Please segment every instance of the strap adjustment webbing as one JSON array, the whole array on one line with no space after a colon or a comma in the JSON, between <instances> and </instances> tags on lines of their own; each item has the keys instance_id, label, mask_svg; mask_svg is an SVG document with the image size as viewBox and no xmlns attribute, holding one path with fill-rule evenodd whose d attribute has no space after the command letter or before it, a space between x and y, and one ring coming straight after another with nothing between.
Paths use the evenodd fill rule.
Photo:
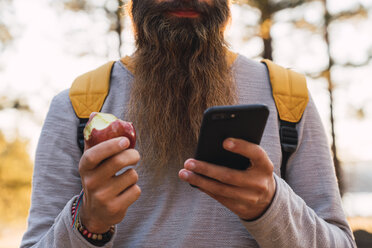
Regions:
<instances>
[{"instance_id":1,"label":"strap adjustment webbing","mask_svg":"<svg viewBox=\"0 0 372 248\"><path fill-rule=\"evenodd\" d=\"M79 124L77 130L77 139L78 145L82 153L84 152L84 135L83 131L89 119L90 118L79 118Z\"/></svg>"}]
</instances>

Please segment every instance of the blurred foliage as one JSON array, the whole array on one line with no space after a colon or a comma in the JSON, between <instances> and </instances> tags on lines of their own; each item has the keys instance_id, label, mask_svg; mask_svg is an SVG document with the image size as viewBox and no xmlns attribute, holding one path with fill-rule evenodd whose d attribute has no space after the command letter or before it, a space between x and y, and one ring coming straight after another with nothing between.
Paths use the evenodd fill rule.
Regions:
<instances>
[{"instance_id":1,"label":"blurred foliage","mask_svg":"<svg viewBox=\"0 0 372 248\"><path fill-rule=\"evenodd\" d=\"M124 24L125 12L124 10L128 0L108 0L96 2L83 0L63 0L63 8L70 11L77 12L85 12L89 14L97 10L104 10L106 17L110 22L110 26L108 32L115 32L119 39L118 52L120 58L121 56L121 49L123 44L122 39L122 34L125 28Z\"/></svg>"},{"instance_id":2,"label":"blurred foliage","mask_svg":"<svg viewBox=\"0 0 372 248\"><path fill-rule=\"evenodd\" d=\"M317 0L283 0L279 1L269 0L240 0L235 3L242 4L247 4L256 9L261 13L261 17L258 24L259 29L257 35L261 37L263 41L264 45L264 50L262 56L264 58L272 60L273 58L272 54L273 52L271 30L274 20L274 15L279 12L286 9L299 7L304 4L313 1ZM254 29L257 27L247 27L247 29L254 28Z\"/></svg>"},{"instance_id":3,"label":"blurred foliage","mask_svg":"<svg viewBox=\"0 0 372 248\"><path fill-rule=\"evenodd\" d=\"M64 2L64 7L66 10L77 11L85 10L85 11L89 9L89 4L84 0L69 0Z\"/></svg>"},{"instance_id":4,"label":"blurred foliage","mask_svg":"<svg viewBox=\"0 0 372 248\"><path fill-rule=\"evenodd\" d=\"M11 108L22 111L32 112L32 111L29 105L26 101L26 100L22 98L10 99L9 97L2 95L0 95L0 111L2 110Z\"/></svg>"},{"instance_id":5,"label":"blurred foliage","mask_svg":"<svg viewBox=\"0 0 372 248\"><path fill-rule=\"evenodd\" d=\"M312 1L314 0L280 0L282 1L274 0L240 0L237 2L241 3L245 3L250 5L261 10L264 13L272 14L285 9L290 8L294 8L306 2Z\"/></svg>"},{"instance_id":6,"label":"blurred foliage","mask_svg":"<svg viewBox=\"0 0 372 248\"><path fill-rule=\"evenodd\" d=\"M12 6L11 5L12 1L10 0L0 0L0 51L4 49L13 39L14 38L10 30L10 23L4 18L5 14L9 15L11 11L10 10Z\"/></svg>"},{"instance_id":7,"label":"blurred foliage","mask_svg":"<svg viewBox=\"0 0 372 248\"><path fill-rule=\"evenodd\" d=\"M343 11L333 14L330 13L326 7L328 0L312 0L314 1L318 1L323 3L324 9L324 17L323 15L324 22L317 25L308 22L303 18L298 19L293 21L295 28L306 29L310 31L315 34L320 34L324 36L324 40L328 47L332 46L332 42L329 37L329 33L332 31L330 27L334 24L341 24L344 22L350 21L352 20L357 22L368 19L368 14L370 10L366 7L359 4L352 9ZM315 74L309 74L307 75L313 78L318 78L322 77L327 79L330 75L330 71L331 67L335 65L339 66L348 67L361 67L367 65L371 61L372 57L372 45L370 50L366 52L367 56L365 61L356 64L356 63L349 62L342 64L338 63L334 58L333 60L332 54L328 50L328 55L330 58L329 67ZM329 86L333 88L332 84Z\"/></svg>"},{"instance_id":8,"label":"blurred foliage","mask_svg":"<svg viewBox=\"0 0 372 248\"><path fill-rule=\"evenodd\" d=\"M332 40L330 39L331 25L335 22L339 22L346 21L352 19L366 19L368 16L368 12L366 8L360 5L359 4L357 8L346 11L343 11L336 14L331 14L327 8L327 2L330 0L320 0L323 4L324 8L324 17L323 15L324 23L318 27L323 35L323 39L327 46L327 51L328 63L327 67L320 71L318 77L322 77L325 78L328 84L329 103L330 113L331 130L332 142L331 147L337 178L338 178L340 193L343 194L345 190L344 181L341 168L341 162L338 157L338 153L336 133L335 128L336 123L335 112L335 97L334 93L335 87L335 83L332 76L332 68L337 65L340 66L359 67L368 64L371 59L372 55L369 55L367 60L361 64L357 64L349 63L342 65L338 64L336 60L332 56L330 49L332 45ZM360 109L361 116L364 115L363 109Z\"/></svg>"},{"instance_id":9,"label":"blurred foliage","mask_svg":"<svg viewBox=\"0 0 372 248\"><path fill-rule=\"evenodd\" d=\"M262 57L273 60L273 39L276 38L271 36L271 29L275 21L280 21L274 16L278 13L287 9L291 9L304 6L306 8L310 8L307 5L313 2L320 2L323 6L324 11L321 23L309 23L301 14L299 19L293 18L292 23L295 28L308 30L315 35L320 35L327 48L327 52L328 62L325 67L314 73L308 73L308 76L315 79L324 78L328 85L330 117L331 131L331 146L336 172L338 178L341 194L343 191L343 182L341 172L340 163L337 152L336 136L335 129L336 121L334 111L334 98L335 82L332 81L331 71L334 66L353 67L360 67L368 64L372 57L372 49L370 50L366 60L362 63L356 64L349 62L345 64L338 63L332 56L330 49L333 41L330 38L331 26L335 23L340 24L343 22L351 20L362 20L368 18L368 8L360 4L356 4L353 8L336 13L331 14L327 8L327 0L240 0L235 2L241 4L247 4L256 9L262 14L258 23L259 27L257 36L262 38L264 46ZM360 119L365 117L365 112L362 108L358 108L356 115ZM248 29L253 27L246 27Z\"/></svg>"},{"instance_id":10,"label":"blurred foliage","mask_svg":"<svg viewBox=\"0 0 372 248\"><path fill-rule=\"evenodd\" d=\"M30 204L31 190L31 182L33 166L29 155L27 151L28 142L18 138L11 142L7 141L2 132L0 130L0 223L11 223L24 222L25 218L27 217Z\"/></svg>"},{"instance_id":11,"label":"blurred foliage","mask_svg":"<svg viewBox=\"0 0 372 248\"><path fill-rule=\"evenodd\" d=\"M11 35L9 30L5 24L1 23L0 24L0 42L4 44L8 43L9 42L13 39L12 35Z\"/></svg>"}]
</instances>

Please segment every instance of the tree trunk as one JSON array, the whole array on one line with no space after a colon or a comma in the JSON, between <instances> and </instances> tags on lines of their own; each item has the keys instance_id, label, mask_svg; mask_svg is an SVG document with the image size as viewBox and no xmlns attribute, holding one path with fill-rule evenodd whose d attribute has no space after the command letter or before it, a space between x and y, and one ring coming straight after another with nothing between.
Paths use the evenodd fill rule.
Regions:
<instances>
[{"instance_id":1,"label":"tree trunk","mask_svg":"<svg viewBox=\"0 0 372 248\"><path fill-rule=\"evenodd\" d=\"M272 45L271 29L272 23L271 16L269 15L266 17L263 15L260 27L260 30L261 36L263 40L264 45L263 58L273 60L272 54L273 50Z\"/></svg>"},{"instance_id":2,"label":"tree trunk","mask_svg":"<svg viewBox=\"0 0 372 248\"><path fill-rule=\"evenodd\" d=\"M123 43L122 38L122 34L124 27L124 10L123 12L124 4L124 0L118 0L118 6L119 6L116 12L116 27L115 31L117 32L119 41L118 52L119 57L121 58L122 56L121 51Z\"/></svg>"},{"instance_id":3,"label":"tree trunk","mask_svg":"<svg viewBox=\"0 0 372 248\"><path fill-rule=\"evenodd\" d=\"M273 60L272 54L273 50L272 49L272 40L271 35L269 38L265 39L263 39L264 45L264 50L263 57L264 59L268 59Z\"/></svg>"},{"instance_id":4,"label":"tree trunk","mask_svg":"<svg viewBox=\"0 0 372 248\"><path fill-rule=\"evenodd\" d=\"M334 64L330 51L330 46L329 33L328 31L330 23L330 14L327 8L327 0L323 0L325 11L324 39L327 45L327 51L329 60L328 67L325 74L328 84L328 89L330 104L330 113L331 131L332 141L331 148L333 155L333 160L335 168L336 176L337 176L340 193L342 196L344 192L344 185L342 173L340 160L338 159L336 141L335 127L334 108L334 97L333 93L334 89L334 83L332 82L331 71Z\"/></svg>"}]
</instances>

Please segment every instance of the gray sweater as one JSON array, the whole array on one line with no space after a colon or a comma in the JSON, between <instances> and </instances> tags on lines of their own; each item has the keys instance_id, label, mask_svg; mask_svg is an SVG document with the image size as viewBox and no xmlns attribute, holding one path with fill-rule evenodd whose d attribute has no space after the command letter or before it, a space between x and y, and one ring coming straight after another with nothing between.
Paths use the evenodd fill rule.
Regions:
<instances>
[{"instance_id":1,"label":"gray sweater","mask_svg":"<svg viewBox=\"0 0 372 248\"><path fill-rule=\"evenodd\" d=\"M240 104L264 103L270 108L270 116L261 143L275 166L276 193L271 205L264 215L257 220L249 222L240 220L237 216L213 199L179 179L177 174L182 165L170 166L164 181L155 186L148 183L147 174L140 174L138 183L142 190L142 195L128 210L125 218L116 228L115 236L104 247L307 247L355 247L352 235L343 213L334 170L323 126L313 102L311 98L298 128L299 138L298 149L289 160L286 181L280 179L281 151L279 137L277 112L272 95L266 67L262 64L250 60L240 55L232 66L237 84ZM66 90L54 97L44 124L37 149L32 189L32 201L28 223L28 229L24 235L21 247L94 247L83 238L80 233L71 227L71 205L81 189L78 165L81 154L76 141L79 120L75 115ZM125 109L133 76L121 62L116 62L113 69L110 91L101 112L110 112L124 120Z\"/></svg>"}]
</instances>

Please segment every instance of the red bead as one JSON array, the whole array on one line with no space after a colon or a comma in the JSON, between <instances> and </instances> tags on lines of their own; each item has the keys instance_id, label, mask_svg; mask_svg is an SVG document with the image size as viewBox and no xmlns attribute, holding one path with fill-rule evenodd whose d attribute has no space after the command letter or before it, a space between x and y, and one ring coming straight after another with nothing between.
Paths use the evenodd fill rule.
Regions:
<instances>
[{"instance_id":1,"label":"red bead","mask_svg":"<svg viewBox=\"0 0 372 248\"><path fill-rule=\"evenodd\" d=\"M86 236L88 233L87 229L86 231L85 229L83 232L83 236L84 234Z\"/></svg>"},{"instance_id":2,"label":"red bead","mask_svg":"<svg viewBox=\"0 0 372 248\"><path fill-rule=\"evenodd\" d=\"M92 233L89 232L87 237L90 238L92 237Z\"/></svg>"}]
</instances>

